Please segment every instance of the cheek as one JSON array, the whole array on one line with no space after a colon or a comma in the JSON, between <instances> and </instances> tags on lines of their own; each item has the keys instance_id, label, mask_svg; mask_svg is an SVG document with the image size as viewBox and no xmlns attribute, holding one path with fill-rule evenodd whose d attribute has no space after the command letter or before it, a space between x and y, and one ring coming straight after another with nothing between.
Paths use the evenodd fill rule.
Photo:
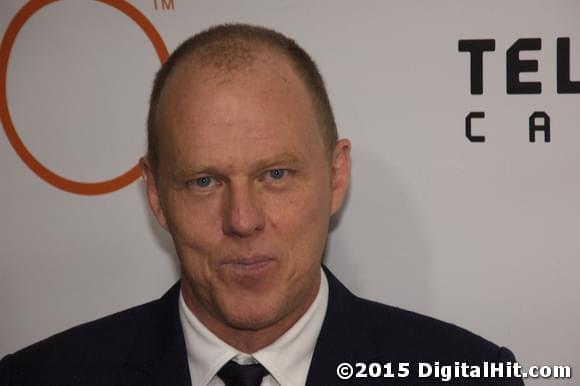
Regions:
<instances>
[{"instance_id":1,"label":"cheek","mask_svg":"<svg viewBox=\"0 0 580 386\"><path fill-rule=\"evenodd\" d=\"M185 253L194 253L202 255L206 255L210 253L213 245L217 244L220 230L220 225L219 206L214 202L210 200L201 201L197 200L193 200L185 194L178 192L169 195L167 202L166 216L171 233L181 258L183 258Z\"/></svg>"},{"instance_id":2,"label":"cheek","mask_svg":"<svg viewBox=\"0 0 580 386\"><path fill-rule=\"evenodd\" d=\"M207 200L203 202L193 200L180 192L175 192L169 200L167 209L169 230L172 236L183 274L187 279L192 290L199 296L209 298L213 285L216 281L216 271L215 267L216 257L221 255L221 229L218 205Z\"/></svg>"},{"instance_id":3,"label":"cheek","mask_svg":"<svg viewBox=\"0 0 580 386\"><path fill-rule=\"evenodd\" d=\"M308 264L318 260L324 246L328 229L328 223L330 215L330 193L319 186L311 186L288 195L274 204L270 202L269 209L271 214L270 219L271 226L281 239L286 241L291 264Z\"/></svg>"}]
</instances>

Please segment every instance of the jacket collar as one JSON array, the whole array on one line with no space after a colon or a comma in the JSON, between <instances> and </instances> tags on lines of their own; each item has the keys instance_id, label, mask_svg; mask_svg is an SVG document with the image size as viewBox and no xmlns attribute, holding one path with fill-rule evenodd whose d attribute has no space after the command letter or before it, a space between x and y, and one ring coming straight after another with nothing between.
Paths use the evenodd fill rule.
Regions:
<instances>
[{"instance_id":1,"label":"jacket collar","mask_svg":"<svg viewBox=\"0 0 580 386\"><path fill-rule=\"evenodd\" d=\"M167 386L191 386L187 357L187 352L178 310L178 301L180 285L178 281L167 293L135 318L135 343L128 356L126 371L119 385L128 386L136 385ZM329 283L329 296L327 312L315 348L306 384L308 386L317 386L326 385L329 379L334 379L337 364L346 361L354 362L374 357L376 349L371 329L361 323L360 318L355 318L360 307L360 300L347 289L324 265L323 267Z\"/></svg>"},{"instance_id":2,"label":"jacket collar","mask_svg":"<svg viewBox=\"0 0 580 386\"><path fill-rule=\"evenodd\" d=\"M336 377L337 365L343 362L348 362L352 363L367 360L375 357L378 349L376 342L372 335L373 331L370 325L365 325L364 318L360 318L361 300L354 295L331 273L327 267L323 266L329 285L329 296L327 312L314 352L306 384L308 386L317 386L328 385L329 379L334 379L338 382Z\"/></svg>"}]
</instances>

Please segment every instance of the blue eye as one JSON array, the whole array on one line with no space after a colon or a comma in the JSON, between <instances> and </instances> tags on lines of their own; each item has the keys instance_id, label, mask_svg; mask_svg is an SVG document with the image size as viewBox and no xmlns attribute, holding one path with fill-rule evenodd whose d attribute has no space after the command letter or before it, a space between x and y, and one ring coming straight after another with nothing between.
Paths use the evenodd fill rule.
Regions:
<instances>
[{"instance_id":1,"label":"blue eye","mask_svg":"<svg viewBox=\"0 0 580 386\"><path fill-rule=\"evenodd\" d=\"M202 177L201 177L194 179L194 183L197 187L204 188L209 187L212 182L212 177L206 176Z\"/></svg>"},{"instance_id":2,"label":"blue eye","mask_svg":"<svg viewBox=\"0 0 580 386\"><path fill-rule=\"evenodd\" d=\"M283 169L273 169L268 172L270 177L275 180L279 180L283 178L285 175L287 171Z\"/></svg>"}]
</instances>

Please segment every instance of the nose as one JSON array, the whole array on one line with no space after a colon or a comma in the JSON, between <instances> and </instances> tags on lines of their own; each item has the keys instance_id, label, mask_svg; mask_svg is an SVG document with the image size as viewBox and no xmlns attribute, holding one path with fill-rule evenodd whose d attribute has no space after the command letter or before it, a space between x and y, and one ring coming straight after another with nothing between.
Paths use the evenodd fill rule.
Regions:
<instances>
[{"instance_id":1,"label":"nose","mask_svg":"<svg viewBox=\"0 0 580 386\"><path fill-rule=\"evenodd\" d=\"M232 236L246 238L254 235L264 229L265 223L265 219L259 193L252 188L251 183L241 183L237 184L231 183L226 196L224 204L223 229L224 234Z\"/></svg>"}]
</instances>

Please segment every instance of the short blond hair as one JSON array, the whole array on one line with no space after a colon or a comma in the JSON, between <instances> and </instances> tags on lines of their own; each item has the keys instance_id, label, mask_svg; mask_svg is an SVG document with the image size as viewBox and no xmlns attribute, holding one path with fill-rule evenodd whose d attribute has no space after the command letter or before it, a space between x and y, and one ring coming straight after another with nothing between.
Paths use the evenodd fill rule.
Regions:
<instances>
[{"instance_id":1,"label":"short blond hair","mask_svg":"<svg viewBox=\"0 0 580 386\"><path fill-rule=\"evenodd\" d=\"M330 156L338 139L338 134L333 112L323 79L313 59L293 40L274 30L262 27L245 24L222 24L210 28L191 37L182 43L169 57L163 64L155 77L151 94L147 121L148 151L147 157L153 170L157 171L159 164L159 141L158 114L160 98L166 82L176 65L188 57L194 56L196 60L201 60L201 64L209 64L225 71L235 71L241 66L251 65L254 58L253 54L257 48L273 49L285 56L305 85L312 99L325 144Z\"/></svg>"}]
</instances>

